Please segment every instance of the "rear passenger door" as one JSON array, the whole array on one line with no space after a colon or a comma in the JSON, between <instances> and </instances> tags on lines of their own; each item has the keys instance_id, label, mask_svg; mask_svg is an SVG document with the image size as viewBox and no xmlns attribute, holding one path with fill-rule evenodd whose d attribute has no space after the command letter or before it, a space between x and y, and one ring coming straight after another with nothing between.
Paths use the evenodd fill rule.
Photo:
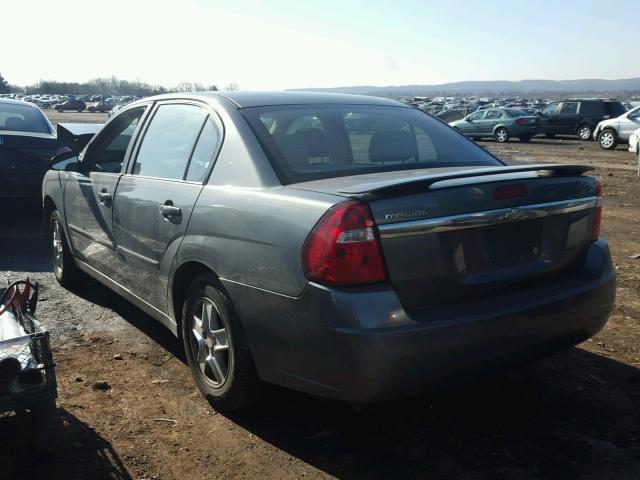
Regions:
<instances>
[{"instance_id":1,"label":"rear passenger door","mask_svg":"<svg viewBox=\"0 0 640 480\"><path fill-rule=\"evenodd\" d=\"M556 122L557 128L557 132L563 134L569 134L574 135L580 122L581 118L578 114L578 110L579 102L563 102L560 106L558 118Z\"/></svg>"},{"instance_id":2,"label":"rear passenger door","mask_svg":"<svg viewBox=\"0 0 640 480\"><path fill-rule=\"evenodd\" d=\"M503 113L499 110L488 110L484 118L476 123L481 134L489 136L493 135L493 129L497 124Z\"/></svg>"},{"instance_id":3,"label":"rear passenger door","mask_svg":"<svg viewBox=\"0 0 640 480\"><path fill-rule=\"evenodd\" d=\"M114 226L119 258L124 268L126 287L142 299L163 312L167 313L167 281L172 262L186 230L192 210L206 180L220 145L222 136L222 127L214 113L202 104L185 102L160 102L156 106L128 167L127 172L121 179L115 197Z\"/></svg>"}]
</instances>

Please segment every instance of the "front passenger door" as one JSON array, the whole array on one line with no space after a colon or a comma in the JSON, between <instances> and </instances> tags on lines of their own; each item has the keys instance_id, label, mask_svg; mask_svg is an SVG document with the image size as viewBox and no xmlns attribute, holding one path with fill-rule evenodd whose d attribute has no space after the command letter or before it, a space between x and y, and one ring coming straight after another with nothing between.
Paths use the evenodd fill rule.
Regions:
<instances>
[{"instance_id":1,"label":"front passenger door","mask_svg":"<svg viewBox=\"0 0 640 480\"><path fill-rule=\"evenodd\" d=\"M122 178L117 190L115 201L114 223L119 260L123 266L126 287L143 300L163 312L167 312L167 292L168 276L172 263L186 230L192 210L209 172L220 143L222 130L213 112L196 103L174 102L162 102L157 105L152 115L129 170Z\"/></svg>"},{"instance_id":2,"label":"front passenger door","mask_svg":"<svg viewBox=\"0 0 640 480\"><path fill-rule=\"evenodd\" d=\"M119 281L119 271L115 251L115 241L112 225L113 197L122 173L124 163L130 151L132 138L147 106L141 106L130 110L117 117L101 130L90 143L80 157L78 172L66 172L66 185L64 193L64 213L68 228L71 246L76 257L110 278Z\"/></svg>"}]
</instances>

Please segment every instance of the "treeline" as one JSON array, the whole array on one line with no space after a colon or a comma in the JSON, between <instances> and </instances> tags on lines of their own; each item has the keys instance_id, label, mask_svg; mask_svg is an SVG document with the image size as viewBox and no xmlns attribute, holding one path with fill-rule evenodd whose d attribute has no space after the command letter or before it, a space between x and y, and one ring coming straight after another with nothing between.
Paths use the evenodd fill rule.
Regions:
<instances>
[{"instance_id":1,"label":"treeline","mask_svg":"<svg viewBox=\"0 0 640 480\"><path fill-rule=\"evenodd\" d=\"M128 95L133 96L147 96L171 92L208 91L215 91L219 88L215 85L207 85L196 82L183 82L176 86L170 88L159 85L151 85L139 80L133 81L123 80L113 76L109 78L101 78L93 79L83 83L75 82L64 82L52 80L41 80L32 85L24 87L10 86L5 83L4 88L11 91L22 92L28 94L104 94L122 96ZM231 83L224 88L227 90L238 90L237 84ZM0 81L0 88L4 86Z\"/></svg>"}]
</instances>

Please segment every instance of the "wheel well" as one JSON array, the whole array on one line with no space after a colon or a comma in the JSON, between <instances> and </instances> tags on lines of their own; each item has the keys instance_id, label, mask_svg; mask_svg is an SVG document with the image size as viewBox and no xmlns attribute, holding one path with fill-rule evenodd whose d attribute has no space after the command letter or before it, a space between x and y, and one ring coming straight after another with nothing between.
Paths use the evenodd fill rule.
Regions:
<instances>
[{"instance_id":1,"label":"wheel well","mask_svg":"<svg viewBox=\"0 0 640 480\"><path fill-rule=\"evenodd\" d=\"M50 196L46 196L43 201L43 227L47 236L49 233L49 218L52 212L56 210L56 206Z\"/></svg>"},{"instance_id":2,"label":"wheel well","mask_svg":"<svg viewBox=\"0 0 640 480\"><path fill-rule=\"evenodd\" d=\"M582 122L577 126L576 131L577 132L579 131L581 127L585 126L589 127L592 132L594 127L590 124L586 122Z\"/></svg>"},{"instance_id":3,"label":"wheel well","mask_svg":"<svg viewBox=\"0 0 640 480\"><path fill-rule=\"evenodd\" d=\"M188 288L196 277L204 273L211 274L218 278L212 270L200 262L193 261L184 263L178 268L173 277L171 297L173 304L174 317L178 325L178 331L180 331L180 325L182 314L182 309Z\"/></svg>"}]
</instances>

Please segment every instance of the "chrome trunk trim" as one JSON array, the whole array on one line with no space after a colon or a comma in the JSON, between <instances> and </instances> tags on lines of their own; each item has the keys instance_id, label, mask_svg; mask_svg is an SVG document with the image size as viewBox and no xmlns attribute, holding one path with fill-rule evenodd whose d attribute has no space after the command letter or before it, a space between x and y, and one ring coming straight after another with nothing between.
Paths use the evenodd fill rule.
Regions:
<instances>
[{"instance_id":1,"label":"chrome trunk trim","mask_svg":"<svg viewBox=\"0 0 640 480\"><path fill-rule=\"evenodd\" d=\"M378 226L381 238L389 238L436 233L488 226L521 221L537 219L595 208L599 200L598 196L568 200L506 208L449 216L382 225Z\"/></svg>"}]
</instances>

